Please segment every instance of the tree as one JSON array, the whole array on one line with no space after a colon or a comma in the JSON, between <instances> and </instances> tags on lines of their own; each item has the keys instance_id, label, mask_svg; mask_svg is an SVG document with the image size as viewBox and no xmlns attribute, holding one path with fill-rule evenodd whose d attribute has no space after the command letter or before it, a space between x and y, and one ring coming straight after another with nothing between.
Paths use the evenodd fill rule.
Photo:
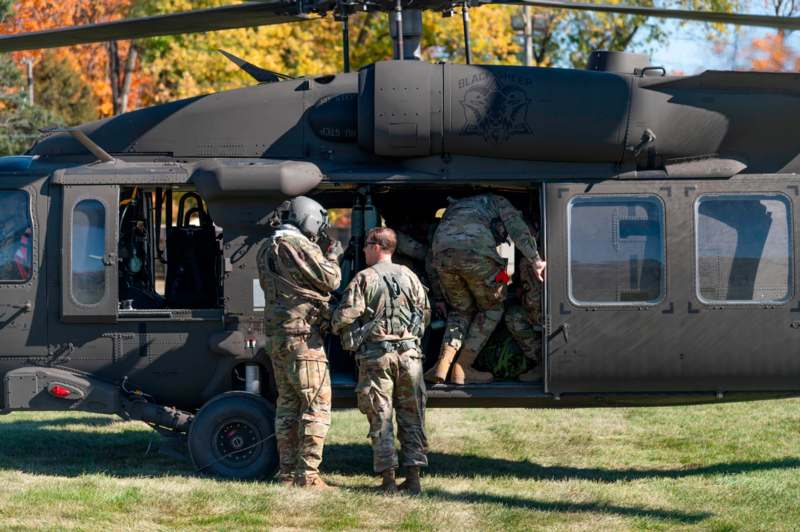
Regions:
<instances>
[{"instance_id":1,"label":"tree","mask_svg":"<svg viewBox=\"0 0 800 532\"><path fill-rule=\"evenodd\" d=\"M22 153L29 147L38 136L38 130L47 125L55 125L57 118L42 107L28 105L23 87L23 80L19 69L7 56L0 56L0 155L8 155ZM0 0L0 21L10 12L11 0Z\"/></svg>"},{"instance_id":2,"label":"tree","mask_svg":"<svg viewBox=\"0 0 800 532\"><path fill-rule=\"evenodd\" d=\"M62 121L68 125L75 125L94 120L98 117L97 109L98 102L90 86L83 82L79 71L52 51L47 51L43 55L35 70L35 97L37 105L45 108L54 114L61 117Z\"/></svg>"},{"instance_id":3,"label":"tree","mask_svg":"<svg viewBox=\"0 0 800 532\"><path fill-rule=\"evenodd\" d=\"M222 48L263 68L291 75L334 73L342 69L341 23L328 18L301 23L152 38L140 42L143 61L143 71L154 80L155 90L149 101L160 102L252 84L254 80L216 51ZM362 14L351 16L351 59L354 67L391 56L391 43L384 15L375 13ZM206 8L229 4L228 0L143 0L138 4L137 13L145 15Z\"/></svg>"},{"instance_id":4,"label":"tree","mask_svg":"<svg viewBox=\"0 0 800 532\"><path fill-rule=\"evenodd\" d=\"M83 81L91 87L98 103L98 113L104 116L120 113L137 104L140 92L147 84L147 80L135 74L138 67L138 50L131 42L114 42L110 43L92 44L56 49L58 57L72 65L78 65ZM130 13L135 0L61 0L57 2L42 0L18 0L14 6L14 15L0 26L0 32L27 32L56 27L89 24L127 17ZM39 59L42 55L41 51L12 54L18 62L25 55Z\"/></svg>"},{"instance_id":5,"label":"tree","mask_svg":"<svg viewBox=\"0 0 800 532\"><path fill-rule=\"evenodd\" d=\"M662 19L606 13L562 10L536 9L538 28L534 33L534 56L537 66L570 66L584 69L593 50L649 52L668 41L669 35L667 23ZM737 8L737 0L669 0L659 3L660 7L729 12ZM613 0L606 3L625 3L648 6L654 6L653 0L640 0L632 2ZM709 28L716 34L726 31L723 25L713 24Z\"/></svg>"},{"instance_id":6,"label":"tree","mask_svg":"<svg viewBox=\"0 0 800 532\"><path fill-rule=\"evenodd\" d=\"M748 54L751 66L754 70L775 72L784 71L800 71L800 55L790 47L787 41L790 31L782 29L773 33L753 40ZM796 16L800 10L800 3L795 0L766 0L767 8L777 16Z\"/></svg>"}]
</instances>

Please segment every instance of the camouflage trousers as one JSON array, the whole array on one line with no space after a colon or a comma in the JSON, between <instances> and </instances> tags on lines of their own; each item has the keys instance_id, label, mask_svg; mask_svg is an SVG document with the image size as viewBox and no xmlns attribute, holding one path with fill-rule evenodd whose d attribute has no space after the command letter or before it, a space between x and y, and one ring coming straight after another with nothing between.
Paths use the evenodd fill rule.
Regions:
<instances>
[{"instance_id":1,"label":"camouflage trousers","mask_svg":"<svg viewBox=\"0 0 800 532\"><path fill-rule=\"evenodd\" d=\"M534 329L534 324L528 311L520 304L513 304L507 308L505 315L505 323L507 328L519 347L521 348L525 356L538 364L540 363L541 339L541 333Z\"/></svg>"},{"instance_id":2,"label":"camouflage trousers","mask_svg":"<svg viewBox=\"0 0 800 532\"><path fill-rule=\"evenodd\" d=\"M331 415L331 386L328 365L319 334L315 332L311 335L275 337L271 339L271 356L277 389L275 433L280 462L279 475L315 476L321 462L325 438L330 425Z\"/></svg>"},{"instance_id":3,"label":"camouflage trousers","mask_svg":"<svg viewBox=\"0 0 800 532\"><path fill-rule=\"evenodd\" d=\"M427 466L427 439L424 420L425 416L426 392L422 369L422 355L413 348L403 353L387 352L376 358L359 358L359 381L356 389L359 410L368 417L370 428L368 436L372 442L374 471L378 473L399 466L398 456L394 442L393 414L395 412L404 466Z\"/></svg>"},{"instance_id":4,"label":"camouflage trousers","mask_svg":"<svg viewBox=\"0 0 800 532\"><path fill-rule=\"evenodd\" d=\"M503 317L503 305L507 291L506 284L496 280L496 276L505 267L492 258L461 250L447 250L434 256L434 263L445 298L452 309L448 314L444 342L458 349L463 348L479 353Z\"/></svg>"}]
</instances>

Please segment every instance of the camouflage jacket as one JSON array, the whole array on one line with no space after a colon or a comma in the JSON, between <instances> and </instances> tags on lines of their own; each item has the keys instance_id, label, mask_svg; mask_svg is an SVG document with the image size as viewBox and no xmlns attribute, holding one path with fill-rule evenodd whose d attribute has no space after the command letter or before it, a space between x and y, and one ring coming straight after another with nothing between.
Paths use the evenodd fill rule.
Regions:
<instances>
[{"instance_id":1,"label":"camouflage jacket","mask_svg":"<svg viewBox=\"0 0 800 532\"><path fill-rule=\"evenodd\" d=\"M426 284L434 301L443 301L444 297L439 280L438 273L433 266L432 253L432 249L428 246L416 240L404 232L396 230L397 244L397 249L393 259L393 263L404 265L415 271L415 262L424 264L424 276L428 279L422 279L423 283L427 280Z\"/></svg>"},{"instance_id":2,"label":"camouflage jacket","mask_svg":"<svg viewBox=\"0 0 800 532\"><path fill-rule=\"evenodd\" d=\"M539 258L536 242L520 212L504 197L492 194L484 194L459 200L453 203L447 208L443 218L435 233L432 246L434 255L449 250L468 250L480 255L494 258L501 264L506 261L497 254L496 246L509 237L523 256L532 261Z\"/></svg>"},{"instance_id":3,"label":"camouflage jacket","mask_svg":"<svg viewBox=\"0 0 800 532\"><path fill-rule=\"evenodd\" d=\"M328 303L331 291L337 288L341 280L341 272L337 261L327 259L318 245L311 241L293 226L283 225L276 230L270 239L265 242L258 254L258 263L260 283L265 295L265 334L270 335L289 334L287 335L308 334L312 329L328 311Z\"/></svg>"},{"instance_id":4,"label":"camouflage jacket","mask_svg":"<svg viewBox=\"0 0 800 532\"><path fill-rule=\"evenodd\" d=\"M378 356L383 353L371 352L370 344L403 340L415 340L420 339L430 320L430 306L426 291L420 280L409 268L388 261L376 264L358 273L345 290L339 305L333 314L331 325L334 332L343 335L343 346L352 350L364 345L361 356ZM348 339L348 335L359 337L355 343ZM363 330L363 337L359 335L354 329Z\"/></svg>"}]
</instances>

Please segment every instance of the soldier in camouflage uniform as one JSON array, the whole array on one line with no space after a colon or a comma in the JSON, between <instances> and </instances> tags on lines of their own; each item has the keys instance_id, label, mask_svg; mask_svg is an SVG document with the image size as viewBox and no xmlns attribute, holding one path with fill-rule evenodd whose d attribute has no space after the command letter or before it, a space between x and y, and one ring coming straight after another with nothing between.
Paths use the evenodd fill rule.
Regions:
<instances>
[{"instance_id":1,"label":"soldier in camouflage uniform","mask_svg":"<svg viewBox=\"0 0 800 532\"><path fill-rule=\"evenodd\" d=\"M541 310L542 284L536 277L533 265L531 261L523 257L519 264L519 271L516 298L512 300L505 313L505 322L508 330L527 358L535 364L533 368L519 376L519 380L523 382L537 382L541 380L541 332L536 330L536 326L541 324Z\"/></svg>"},{"instance_id":2,"label":"soldier in camouflage uniform","mask_svg":"<svg viewBox=\"0 0 800 532\"><path fill-rule=\"evenodd\" d=\"M419 342L430 319L430 308L426 290L416 275L407 267L391 263L397 240L393 230L386 228L373 228L368 234L364 249L368 268L358 273L348 286L332 318L332 330L341 334L343 348L357 352L359 379L356 391L360 411L367 415L370 427L369 436L372 442L374 471L383 477L381 488L387 493L396 492L395 471L399 465L394 439L392 416L396 410L398 434L407 475L406 481L399 486L415 496L421 492L419 477L420 467L427 466L427 440L424 424L426 394L422 371L422 355Z\"/></svg>"},{"instance_id":3,"label":"soldier in camouflage uniform","mask_svg":"<svg viewBox=\"0 0 800 532\"><path fill-rule=\"evenodd\" d=\"M438 274L433 266L433 254L430 245L422 243L405 232L395 230L397 241L397 249L391 260L396 264L400 264L408 267L414 271L429 290L432 306L441 314L441 318L446 318L446 310L443 293L439 281ZM436 224L432 223L429 227L429 241L432 239Z\"/></svg>"},{"instance_id":4,"label":"soldier in camouflage uniform","mask_svg":"<svg viewBox=\"0 0 800 532\"><path fill-rule=\"evenodd\" d=\"M454 384L481 383L492 382L493 375L475 370L472 365L491 334L502 318L508 278L506 261L497 254L497 245L511 239L523 256L533 263L535 276L541 280L546 264L539 256L536 244L520 212L504 197L492 194L484 194L455 201L447 209L433 239L433 261L447 302L451 308L441 352L436 364L425 375L426 380L436 383L444 382L453 359L460 349L459 359L453 364L451 380Z\"/></svg>"},{"instance_id":5,"label":"soldier in camouflage uniform","mask_svg":"<svg viewBox=\"0 0 800 532\"><path fill-rule=\"evenodd\" d=\"M265 332L268 338L267 349L272 361L278 393L276 405L276 438L280 461L279 480L285 484L324 488L326 483L318 476L325 437L330 425L331 389L327 358L324 350L320 324L328 312L329 293L340 285L341 273L337 260L342 245L334 246L324 255L316 240L327 224L327 213L318 202L305 197L298 197L278 208L273 224L279 226L259 251L258 262L261 285L265 294Z\"/></svg>"}]
</instances>

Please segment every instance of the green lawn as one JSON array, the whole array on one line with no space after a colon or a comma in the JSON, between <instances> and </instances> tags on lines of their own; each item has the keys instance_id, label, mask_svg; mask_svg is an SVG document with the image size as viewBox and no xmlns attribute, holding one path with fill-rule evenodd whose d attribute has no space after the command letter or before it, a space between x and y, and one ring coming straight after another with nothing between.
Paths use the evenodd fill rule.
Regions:
<instances>
[{"instance_id":1,"label":"green lawn","mask_svg":"<svg viewBox=\"0 0 800 532\"><path fill-rule=\"evenodd\" d=\"M357 411L336 411L323 465L326 478L339 488L329 493L310 492L264 483L225 482L194 475L191 465L156 453L161 438L143 424L122 422L110 417L78 414L14 414L0 418L0 529L133 529L137 531L188 528L220 530L241 529L434 529L463 531L475 529L539 529L570 530L645 529L800 529L800 399L769 402L696 407L572 410L435 410L429 411L430 467L422 482L427 493L419 499L374 495L366 421Z\"/></svg>"}]
</instances>

